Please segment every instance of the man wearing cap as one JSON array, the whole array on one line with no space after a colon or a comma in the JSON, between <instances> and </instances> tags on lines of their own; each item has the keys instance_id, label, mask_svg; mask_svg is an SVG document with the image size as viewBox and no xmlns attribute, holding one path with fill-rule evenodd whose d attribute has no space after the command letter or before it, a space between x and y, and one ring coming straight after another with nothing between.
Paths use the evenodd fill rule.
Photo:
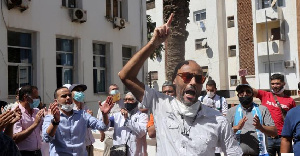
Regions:
<instances>
[{"instance_id":1,"label":"man wearing cap","mask_svg":"<svg viewBox=\"0 0 300 156\"><path fill-rule=\"evenodd\" d=\"M73 109L76 110L82 110L92 115L93 115L91 110L89 110L87 106L84 102L85 95L84 92L87 88L87 86L83 84L74 84L70 85L70 86L68 84L63 86L69 86L69 90L72 94L73 102L75 104ZM85 139L86 149L88 153L88 156L93 156L93 151L94 149L93 144L95 141L95 140L92 134L91 128L87 128L86 135Z\"/></svg>"},{"instance_id":2,"label":"man wearing cap","mask_svg":"<svg viewBox=\"0 0 300 156\"><path fill-rule=\"evenodd\" d=\"M266 142L265 135L272 136L277 136L277 130L274 123L269 111L265 106L260 105L253 103L253 89L247 84L242 84L236 87L238 99L239 97L240 104L236 106L229 109L226 116L227 120L231 124L237 139L238 140L243 151L243 155L261 155L267 153L267 148L265 142Z\"/></svg>"}]
</instances>

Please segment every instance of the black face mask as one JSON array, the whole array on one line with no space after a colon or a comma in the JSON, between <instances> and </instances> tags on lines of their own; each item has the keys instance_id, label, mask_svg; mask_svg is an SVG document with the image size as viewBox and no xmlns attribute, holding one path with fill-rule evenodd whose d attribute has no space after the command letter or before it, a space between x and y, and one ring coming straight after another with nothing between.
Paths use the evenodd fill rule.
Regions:
<instances>
[{"instance_id":1,"label":"black face mask","mask_svg":"<svg viewBox=\"0 0 300 156\"><path fill-rule=\"evenodd\" d=\"M249 106L253 101L253 96L246 96L244 97L239 97L239 102L240 100L241 105L245 106Z\"/></svg>"},{"instance_id":2,"label":"black face mask","mask_svg":"<svg viewBox=\"0 0 300 156\"><path fill-rule=\"evenodd\" d=\"M138 103L137 102L135 103L123 103L125 104L125 108L130 112L132 110L137 107Z\"/></svg>"}]
</instances>

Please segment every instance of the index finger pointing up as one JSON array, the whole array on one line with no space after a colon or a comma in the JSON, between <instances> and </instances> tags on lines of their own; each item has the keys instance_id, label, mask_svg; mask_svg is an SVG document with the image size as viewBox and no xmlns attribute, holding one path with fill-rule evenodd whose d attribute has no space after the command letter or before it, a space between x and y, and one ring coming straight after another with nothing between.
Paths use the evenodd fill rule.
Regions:
<instances>
[{"instance_id":1,"label":"index finger pointing up","mask_svg":"<svg viewBox=\"0 0 300 156\"><path fill-rule=\"evenodd\" d=\"M166 24L167 24L168 27L171 26L172 18L173 20L174 13L171 13L171 14Z\"/></svg>"}]
</instances>

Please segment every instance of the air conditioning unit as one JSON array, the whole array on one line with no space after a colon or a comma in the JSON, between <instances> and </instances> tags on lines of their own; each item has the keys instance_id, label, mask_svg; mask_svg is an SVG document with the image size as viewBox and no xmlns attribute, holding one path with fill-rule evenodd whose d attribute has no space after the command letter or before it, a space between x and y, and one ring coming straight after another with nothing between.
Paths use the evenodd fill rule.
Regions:
<instances>
[{"instance_id":1,"label":"air conditioning unit","mask_svg":"<svg viewBox=\"0 0 300 156\"><path fill-rule=\"evenodd\" d=\"M87 18L87 12L88 11L77 8L73 8L75 9L70 9L70 13L72 21L73 22L78 22L82 23L86 22Z\"/></svg>"},{"instance_id":2,"label":"air conditioning unit","mask_svg":"<svg viewBox=\"0 0 300 156\"><path fill-rule=\"evenodd\" d=\"M294 68L294 64L295 65L293 60L286 60L288 61L284 61L284 64L286 68Z\"/></svg>"},{"instance_id":3,"label":"air conditioning unit","mask_svg":"<svg viewBox=\"0 0 300 156\"><path fill-rule=\"evenodd\" d=\"M120 29L125 28L125 19L120 18L118 17L114 17L114 27L118 27Z\"/></svg>"},{"instance_id":4,"label":"air conditioning unit","mask_svg":"<svg viewBox=\"0 0 300 156\"><path fill-rule=\"evenodd\" d=\"M19 8L21 12L25 11L27 8L28 10L29 0L6 0L7 5L8 9L9 10L13 8Z\"/></svg>"}]
</instances>

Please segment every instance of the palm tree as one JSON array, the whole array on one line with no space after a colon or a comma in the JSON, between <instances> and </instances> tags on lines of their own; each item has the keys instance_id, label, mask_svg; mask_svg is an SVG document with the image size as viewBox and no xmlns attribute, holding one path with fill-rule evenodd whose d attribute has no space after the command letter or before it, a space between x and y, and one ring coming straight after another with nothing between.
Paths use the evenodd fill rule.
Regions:
<instances>
[{"instance_id":1,"label":"palm tree","mask_svg":"<svg viewBox=\"0 0 300 156\"><path fill-rule=\"evenodd\" d=\"M171 31L172 31L171 35L168 38L165 43L165 62L166 76L166 80L171 81L174 69L177 64L182 61L185 60L185 42L188 36L188 32L186 30L186 26L189 21L188 16L189 18L189 4L190 0L163 0L163 4L164 6L163 11L164 21L166 22L168 19L171 13L175 14L173 18Z\"/></svg>"}]
</instances>

